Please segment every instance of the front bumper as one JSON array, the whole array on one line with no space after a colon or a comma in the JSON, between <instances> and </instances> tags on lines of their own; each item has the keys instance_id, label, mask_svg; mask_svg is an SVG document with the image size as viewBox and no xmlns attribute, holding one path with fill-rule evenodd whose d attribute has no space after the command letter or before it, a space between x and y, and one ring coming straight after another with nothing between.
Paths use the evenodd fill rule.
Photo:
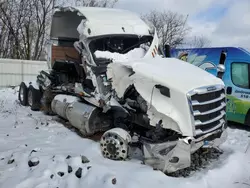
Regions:
<instances>
[{"instance_id":1,"label":"front bumper","mask_svg":"<svg viewBox=\"0 0 250 188\"><path fill-rule=\"evenodd\" d=\"M188 137L174 141L155 144L143 143L144 160L145 164L149 165L156 169L160 170L166 173L169 173L189 167L191 164L191 154L198 150L198 149L203 147L208 148L217 147L226 141L227 137L227 131L220 129L202 136L198 138L194 138Z\"/></svg>"}]
</instances>

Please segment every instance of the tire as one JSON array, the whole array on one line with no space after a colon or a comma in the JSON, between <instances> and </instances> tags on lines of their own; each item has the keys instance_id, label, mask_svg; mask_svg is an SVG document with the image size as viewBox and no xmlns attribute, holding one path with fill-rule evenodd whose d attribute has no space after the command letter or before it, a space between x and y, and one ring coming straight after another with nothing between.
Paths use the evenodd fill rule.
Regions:
<instances>
[{"instance_id":1,"label":"tire","mask_svg":"<svg viewBox=\"0 0 250 188\"><path fill-rule=\"evenodd\" d=\"M100 145L103 157L114 160L126 160L128 156L129 150L129 144L131 141L131 137L128 132L123 129L119 128L114 128L105 132L102 136L100 141Z\"/></svg>"},{"instance_id":2,"label":"tire","mask_svg":"<svg viewBox=\"0 0 250 188\"><path fill-rule=\"evenodd\" d=\"M34 111L39 111L41 107L41 101L40 103L42 95L40 90L35 89L32 85L30 85L28 91L27 97L27 101L28 105L32 108L30 109Z\"/></svg>"},{"instance_id":3,"label":"tire","mask_svg":"<svg viewBox=\"0 0 250 188\"><path fill-rule=\"evenodd\" d=\"M27 99L28 95L28 89L25 83L23 82L21 82L19 89L19 91L18 98L21 104L21 105L26 106L28 105Z\"/></svg>"},{"instance_id":4,"label":"tire","mask_svg":"<svg viewBox=\"0 0 250 188\"><path fill-rule=\"evenodd\" d=\"M47 115L57 115L52 111L51 107L51 103L53 99L55 96L56 95L52 93L50 89L46 89L43 93L41 101L42 111Z\"/></svg>"},{"instance_id":5,"label":"tire","mask_svg":"<svg viewBox=\"0 0 250 188\"><path fill-rule=\"evenodd\" d=\"M250 109L249 109L245 118L245 125L246 125L250 126Z\"/></svg>"}]
</instances>

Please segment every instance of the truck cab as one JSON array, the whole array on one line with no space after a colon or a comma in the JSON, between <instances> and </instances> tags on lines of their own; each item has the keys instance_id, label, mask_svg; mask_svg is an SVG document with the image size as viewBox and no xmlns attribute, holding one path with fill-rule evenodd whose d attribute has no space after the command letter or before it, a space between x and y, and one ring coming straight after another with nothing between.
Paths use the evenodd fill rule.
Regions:
<instances>
[{"instance_id":1,"label":"truck cab","mask_svg":"<svg viewBox=\"0 0 250 188\"><path fill-rule=\"evenodd\" d=\"M220 62L221 53L226 53L226 58L224 64L225 68L225 72L222 78L226 86L226 92L227 104L226 108L227 120L241 124L250 125L250 52L245 49L237 47L214 47L209 48L195 48L171 49L171 56L182 60L197 66L216 76L218 75L217 65L218 66Z\"/></svg>"},{"instance_id":2,"label":"truck cab","mask_svg":"<svg viewBox=\"0 0 250 188\"><path fill-rule=\"evenodd\" d=\"M51 70L47 72L43 71L37 78L40 87L43 92L42 105L54 113L67 120L85 136L91 136L98 132L104 132L100 141L101 150L104 157L115 160L126 160L131 145L138 147L142 151L145 163L165 172L170 173L183 169L191 165L191 155L199 149L217 147L224 142L227 136L226 130L227 126L225 119L225 86L221 79L183 61L173 58L163 58L158 54L159 42L156 29L148 25L136 14L127 10L86 7L61 7L54 12L52 21L48 62L51 66Z\"/></svg>"}]
</instances>

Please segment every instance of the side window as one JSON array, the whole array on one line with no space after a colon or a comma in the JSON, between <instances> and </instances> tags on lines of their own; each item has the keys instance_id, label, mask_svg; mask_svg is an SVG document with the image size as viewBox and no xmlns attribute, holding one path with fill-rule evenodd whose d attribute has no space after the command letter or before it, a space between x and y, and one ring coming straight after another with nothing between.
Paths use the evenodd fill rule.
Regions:
<instances>
[{"instance_id":1,"label":"side window","mask_svg":"<svg viewBox=\"0 0 250 188\"><path fill-rule=\"evenodd\" d=\"M243 88L249 89L249 70L248 66L250 66L246 63L242 63L234 62L236 63L232 63L231 73L232 79L233 84L236 86Z\"/></svg>"}]
</instances>

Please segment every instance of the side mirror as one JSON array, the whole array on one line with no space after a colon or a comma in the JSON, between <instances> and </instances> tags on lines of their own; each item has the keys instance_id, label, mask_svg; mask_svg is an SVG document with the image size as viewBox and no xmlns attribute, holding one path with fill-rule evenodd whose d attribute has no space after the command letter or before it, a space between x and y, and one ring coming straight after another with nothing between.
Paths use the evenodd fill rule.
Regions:
<instances>
[{"instance_id":1,"label":"side mirror","mask_svg":"<svg viewBox=\"0 0 250 188\"><path fill-rule=\"evenodd\" d=\"M219 64L224 65L225 63L226 58L227 54L224 50L221 52L221 53L219 61Z\"/></svg>"},{"instance_id":2,"label":"side mirror","mask_svg":"<svg viewBox=\"0 0 250 188\"><path fill-rule=\"evenodd\" d=\"M221 53L219 63L217 67L217 77L221 79L222 79L225 71L225 62L227 54L226 51L223 50Z\"/></svg>"},{"instance_id":3,"label":"side mirror","mask_svg":"<svg viewBox=\"0 0 250 188\"><path fill-rule=\"evenodd\" d=\"M171 48L169 44L165 44L164 47L165 57L171 57Z\"/></svg>"},{"instance_id":4,"label":"side mirror","mask_svg":"<svg viewBox=\"0 0 250 188\"><path fill-rule=\"evenodd\" d=\"M219 72L224 73L225 71L225 65L219 64L217 67L217 72Z\"/></svg>"}]
</instances>

